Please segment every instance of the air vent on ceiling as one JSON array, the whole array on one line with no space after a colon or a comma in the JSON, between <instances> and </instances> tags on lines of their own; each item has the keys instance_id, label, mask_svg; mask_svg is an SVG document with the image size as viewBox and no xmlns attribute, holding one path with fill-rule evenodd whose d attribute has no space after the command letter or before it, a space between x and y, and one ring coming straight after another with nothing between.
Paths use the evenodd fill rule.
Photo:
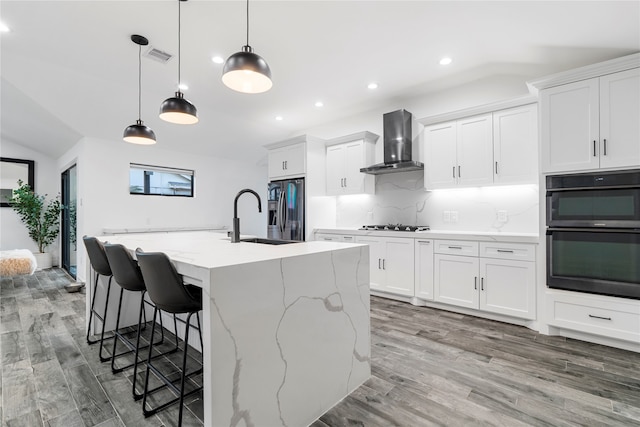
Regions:
<instances>
[{"instance_id":1,"label":"air vent on ceiling","mask_svg":"<svg viewBox=\"0 0 640 427\"><path fill-rule=\"evenodd\" d=\"M172 57L172 55L166 52L160 50L153 47L149 47L148 51L143 55L160 62L163 63L167 63Z\"/></svg>"}]
</instances>

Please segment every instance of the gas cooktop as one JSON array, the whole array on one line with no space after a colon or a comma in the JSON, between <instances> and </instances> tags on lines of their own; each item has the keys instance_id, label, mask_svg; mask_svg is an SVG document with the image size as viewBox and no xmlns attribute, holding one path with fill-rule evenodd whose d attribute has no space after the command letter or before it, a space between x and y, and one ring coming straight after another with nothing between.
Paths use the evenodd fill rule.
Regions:
<instances>
[{"instance_id":1,"label":"gas cooktop","mask_svg":"<svg viewBox=\"0 0 640 427\"><path fill-rule=\"evenodd\" d=\"M360 228L360 230L385 231L402 231L411 232L428 231L430 226L417 226L398 224L386 224L384 225L365 225Z\"/></svg>"}]
</instances>

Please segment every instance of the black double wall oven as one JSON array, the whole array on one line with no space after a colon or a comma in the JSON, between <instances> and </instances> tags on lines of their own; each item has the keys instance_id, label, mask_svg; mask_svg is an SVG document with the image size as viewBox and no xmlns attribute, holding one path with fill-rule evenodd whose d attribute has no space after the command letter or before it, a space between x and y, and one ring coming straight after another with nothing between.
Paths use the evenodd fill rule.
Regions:
<instances>
[{"instance_id":1,"label":"black double wall oven","mask_svg":"<svg viewBox=\"0 0 640 427\"><path fill-rule=\"evenodd\" d=\"M552 288L636 299L640 299L640 170L550 176L546 177L547 271L547 287Z\"/></svg>"}]
</instances>

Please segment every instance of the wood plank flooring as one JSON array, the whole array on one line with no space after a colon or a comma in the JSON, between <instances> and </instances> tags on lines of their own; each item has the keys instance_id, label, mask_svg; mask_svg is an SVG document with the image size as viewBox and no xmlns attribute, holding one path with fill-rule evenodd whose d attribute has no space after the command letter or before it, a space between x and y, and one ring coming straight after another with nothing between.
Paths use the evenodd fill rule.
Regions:
<instances>
[{"instance_id":1,"label":"wood plank flooring","mask_svg":"<svg viewBox=\"0 0 640 427\"><path fill-rule=\"evenodd\" d=\"M367 426L495 426L640 426L640 354L570 339L540 335L526 328L459 314L371 297L372 378L315 422L312 427ZM140 404L130 398L131 370L112 376L109 363L99 363L96 345L89 347L84 339L85 311L85 294L67 294L63 288L70 280L61 269L50 269L31 276L2 277L0 289L0 358L2 369L0 385L2 426L102 426L173 426L177 417L177 408L173 407L147 419L142 416ZM184 426L202 426L202 403L200 395L189 399ZM179 358L179 354L162 361L163 369L173 369Z\"/></svg>"},{"instance_id":2,"label":"wood plank flooring","mask_svg":"<svg viewBox=\"0 0 640 427\"><path fill-rule=\"evenodd\" d=\"M372 297L371 303L372 353L372 378L366 383L320 418L312 427L341 426L425 426L436 425L459 426L467 425L536 426L640 426L640 354L576 340L541 335L526 328L479 318Z\"/></svg>"}]
</instances>

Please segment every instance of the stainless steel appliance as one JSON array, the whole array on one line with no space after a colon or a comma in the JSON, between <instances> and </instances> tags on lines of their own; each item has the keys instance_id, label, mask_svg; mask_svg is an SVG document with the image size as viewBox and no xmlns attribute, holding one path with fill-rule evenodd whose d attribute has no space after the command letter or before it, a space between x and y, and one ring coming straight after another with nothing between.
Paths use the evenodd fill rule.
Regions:
<instances>
[{"instance_id":1,"label":"stainless steel appliance","mask_svg":"<svg viewBox=\"0 0 640 427\"><path fill-rule=\"evenodd\" d=\"M424 169L423 163L412 160L412 142L414 135L413 130L413 117L411 113L403 109L383 114L383 137L384 162L360 169L360 172L377 175L387 173L411 171Z\"/></svg>"},{"instance_id":2,"label":"stainless steel appliance","mask_svg":"<svg viewBox=\"0 0 640 427\"><path fill-rule=\"evenodd\" d=\"M640 170L550 176L546 178L547 219L547 287L593 293L621 297L640 299Z\"/></svg>"},{"instance_id":3,"label":"stainless steel appliance","mask_svg":"<svg viewBox=\"0 0 640 427\"><path fill-rule=\"evenodd\" d=\"M305 185L304 178L296 178L296 179L273 181L268 184L268 238L272 239L305 241Z\"/></svg>"},{"instance_id":4,"label":"stainless steel appliance","mask_svg":"<svg viewBox=\"0 0 640 427\"><path fill-rule=\"evenodd\" d=\"M399 224L387 224L383 225L365 225L360 228L360 230L381 231L392 231L415 232L429 231L429 226L415 226Z\"/></svg>"}]
</instances>

